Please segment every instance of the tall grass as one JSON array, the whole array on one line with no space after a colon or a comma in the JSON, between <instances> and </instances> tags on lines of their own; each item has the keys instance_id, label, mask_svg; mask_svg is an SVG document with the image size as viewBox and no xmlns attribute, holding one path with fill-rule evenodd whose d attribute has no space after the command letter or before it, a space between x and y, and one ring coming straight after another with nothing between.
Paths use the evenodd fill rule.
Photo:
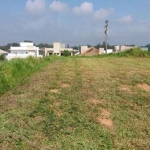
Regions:
<instances>
[{"instance_id":1,"label":"tall grass","mask_svg":"<svg viewBox=\"0 0 150 150\"><path fill-rule=\"evenodd\" d=\"M10 61L4 61L0 63L0 95L4 94L5 92L6 91L12 88L17 85L25 83L26 79L33 73L45 66L47 64L53 61L58 58L56 56L52 56L50 57L40 58L36 58L30 57L26 59L14 59Z\"/></svg>"}]
</instances>

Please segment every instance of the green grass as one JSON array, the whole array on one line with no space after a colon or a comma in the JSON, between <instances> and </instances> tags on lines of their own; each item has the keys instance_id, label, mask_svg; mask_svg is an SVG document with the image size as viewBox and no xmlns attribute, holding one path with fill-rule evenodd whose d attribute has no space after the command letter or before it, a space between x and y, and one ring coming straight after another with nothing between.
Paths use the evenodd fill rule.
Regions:
<instances>
[{"instance_id":1,"label":"green grass","mask_svg":"<svg viewBox=\"0 0 150 150\"><path fill-rule=\"evenodd\" d=\"M140 88L138 85L142 85L144 83L150 86L150 58L131 58L121 57L95 58L69 57L67 58L63 57L58 59L31 76L27 84L17 87L6 93L0 97L1 109L0 121L1 119L0 128L1 134L0 147L5 150L22 149L20 150L32 149L77 150L83 149L84 150L117 150L115 149L122 150L150 150L150 128L149 124L150 112L150 92ZM100 120L105 119L112 121L112 125L104 125Z\"/></svg>"},{"instance_id":2,"label":"green grass","mask_svg":"<svg viewBox=\"0 0 150 150\"><path fill-rule=\"evenodd\" d=\"M26 80L30 75L43 67L49 63L55 60L56 58L54 55L53 57L39 58L37 59L30 57L26 59L16 59L9 61L4 61L0 63L0 95L4 94L6 91L11 89L15 86L19 84L21 85L22 84L26 83L27 80Z\"/></svg>"}]
</instances>

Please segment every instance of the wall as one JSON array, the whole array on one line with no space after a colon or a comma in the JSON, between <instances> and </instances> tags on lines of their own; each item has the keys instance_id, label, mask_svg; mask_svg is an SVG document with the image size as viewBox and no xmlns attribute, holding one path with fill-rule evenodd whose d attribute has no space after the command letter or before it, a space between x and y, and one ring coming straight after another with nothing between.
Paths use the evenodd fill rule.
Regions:
<instances>
[{"instance_id":1,"label":"wall","mask_svg":"<svg viewBox=\"0 0 150 150\"><path fill-rule=\"evenodd\" d=\"M85 52L88 48L88 46L80 46L80 52L81 54Z\"/></svg>"},{"instance_id":2,"label":"wall","mask_svg":"<svg viewBox=\"0 0 150 150\"><path fill-rule=\"evenodd\" d=\"M59 42L55 42L54 44L53 42L54 49L54 53L59 53L60 52L61 44Z\"/></svg>"},{"instance_id":3,"label":"wall","mask_svg":"<svg viewBox=\"0 0 150 150\"><path fill-rule=\"evenodd\" d=\"M20 42L20 46L22 47L33 46L34 46L34 44L29 42Z\"/></svg>"}]
</instances>

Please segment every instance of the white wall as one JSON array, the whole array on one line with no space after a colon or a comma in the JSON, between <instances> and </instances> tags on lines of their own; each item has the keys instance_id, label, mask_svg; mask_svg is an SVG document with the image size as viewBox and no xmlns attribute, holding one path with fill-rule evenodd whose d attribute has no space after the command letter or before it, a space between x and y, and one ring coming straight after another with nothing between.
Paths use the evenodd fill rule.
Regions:
<instances>
[{"instance_id":1,"label":"white wall","mask_svg":"<svg viewBox=\"0 0 150 150\"><path fill-rule=\"evenodd\" d=\"M34 44L30 42L20 42L20 46L22 47L33 46L34 46Z\"/></svg>"},{"instance_id":2,"label":"white wall","mask_svg":"<svg viewBox=\"0 0 150 150\"><path fill-rule=\"evenodd\" d=\"M59 53L60 51L61 46L60 48L61 44L59 42L55 42L54 44L53 42L54 49L54 53Z\"/></svg>"},{"instance_id":3,"label":"white wall","mask_svg":"<svg viewBox=\"0 0 150 150\"><path fill-rule=\"evenodd\" d=\"M113 53L113 49L107 49L107 54ZM106 50L103 52L106 53Z\"/></svg>"},{"instance_id":4,"label":"white wall","mask_svg":"<svg viewBox=\"0 0 150 150\"><path fill-rule=\"evenodd\" d=\"M101 54L105 53L104 48L99 48L99 54Z\"/></svg>"},{"instance_id":5,"label":"white wall","mask_svg":"<svg viewBox=\"0 0 150 150\"><path fill-rule=\"evenodd\" d=\"M88 46L81 46L81 54L85 52L88 48Z\"/></svg>"}]
</instances>

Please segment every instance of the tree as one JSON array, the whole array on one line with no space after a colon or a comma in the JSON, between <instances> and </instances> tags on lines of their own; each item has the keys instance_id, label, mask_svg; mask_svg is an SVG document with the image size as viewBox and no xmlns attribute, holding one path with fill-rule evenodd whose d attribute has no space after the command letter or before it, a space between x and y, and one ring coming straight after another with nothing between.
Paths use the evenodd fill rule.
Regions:
<instances>
[{"instance_id":1,"label":"tree","mask_svg":"<svg viewBox=\"0 0 150 150\"><path fill-rule=\"evenodd\" d=\"M87 45L89 49L90 47L92 46L88 44Z\"/></svg>"},{"instance_id":2,"label":"tree","mask_svg":"<svg viewBox=\"0 0 150 150\"><path fill-rule=\"evenodd\" d=\"M97 49L99 49L101 46L101 44L99 43L95 46L93 46Z\"/></svg>"},{"instance_id":3,"label":"tree","mask_svg":"<svg viewBox=\"0 0 150 150\"><path fill-rule=\"evenodd\" d=\"M19 46L19 44L17 43L8 43L8 44L4 46L0 46L0 50L1 49L5 51L9 52L10 47L13 46Z\"/></svg>"},{"instance_id":4,"label":"tree","mask_svg":"<svg viewBox=\"0 0 150 150\"><path fill-rule=\"evenodd\" d=\"M66 56L64 57L70 56L70 54L68 50L64 50L62 56Z\"/></svg>"},{"instance_id":5,"label":"tree","mask_svg":"<svg viewBox=\"0 0 150 150\"><path fill-rule=\"evenodd\" d=\"M37 47L42 48L53 48L53 45L45 44L47 43L43 44L45 43L41 43L37 45Z\"/></svg>"},{"instance_id":6,"label":"tree","mask_svg":"<svg viewBox=\"0 0 150 150\"><path fill-rule=\"evenodd\" d=\"M72 48L76 50L80 49L79 48L79 46L73 46Z\"/></svg>"}]
</instances>

